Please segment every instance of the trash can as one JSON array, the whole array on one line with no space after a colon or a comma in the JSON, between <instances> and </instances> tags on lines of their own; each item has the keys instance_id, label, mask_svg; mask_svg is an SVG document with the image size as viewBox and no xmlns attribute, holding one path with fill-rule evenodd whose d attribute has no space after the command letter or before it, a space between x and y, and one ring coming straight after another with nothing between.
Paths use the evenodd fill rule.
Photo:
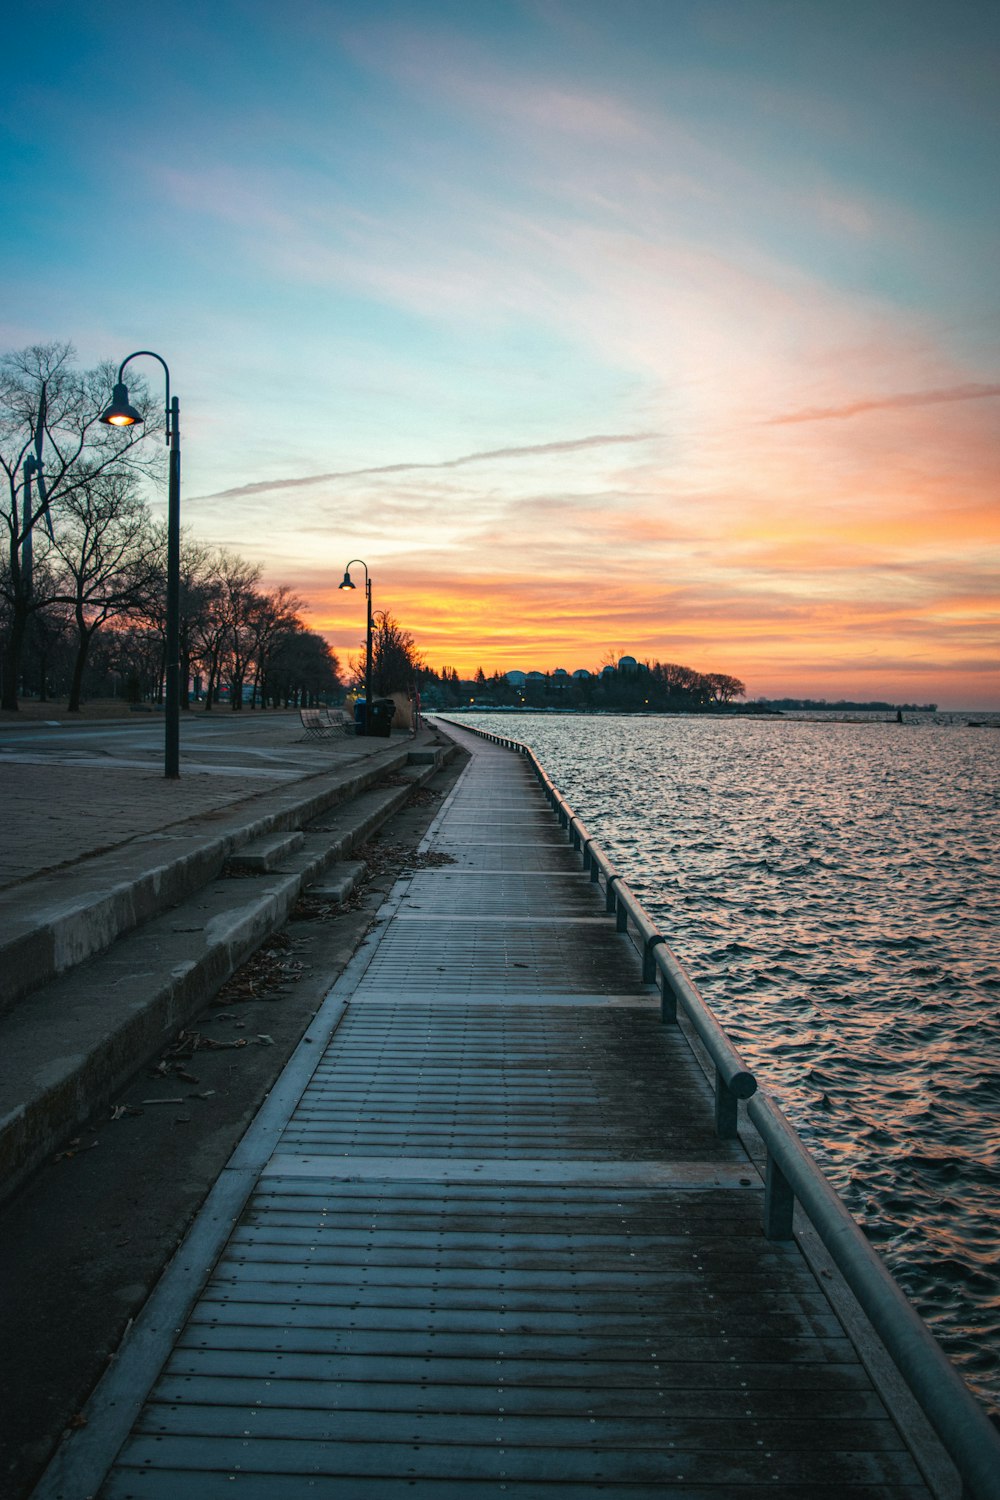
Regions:
<instances>
[{"instance_id":1,"label":"trash can","mask_svg":"<svg viewBox=\"0 0 1000 1500\"><path fill-rule=\"evenodd\" d=\"M391 698L374 699L371 708L370 723L368 727L368 733L374 736L389 737L391 733L391 722L395 712L395 704Z\"/></svg>"},{"instance_id":2,"label":"trash can","mask_svg":"<svg viewBox=\"0 0 1000 1500\"><path fill-rule=\"evenodd\" d=\"M364 736L367 731L367 700L358 698L354 704L354 713L355 735Z\"/></svg>"}]
</instances>

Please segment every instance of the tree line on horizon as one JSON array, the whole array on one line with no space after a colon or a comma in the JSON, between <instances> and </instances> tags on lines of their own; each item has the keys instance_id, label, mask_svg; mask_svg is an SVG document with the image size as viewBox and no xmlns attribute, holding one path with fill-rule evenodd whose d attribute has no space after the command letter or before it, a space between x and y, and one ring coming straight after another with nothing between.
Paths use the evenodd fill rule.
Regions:
<instances>
[{"instance_id":1,"label":"tree line on horizon","mask_svg":"<svg viewBox=\"0 0 1000 1500\"><path fill-rule=\"evenodd\" d=\"M462 679L455 669L444 667L440 673L424 668L421 673L421 699L426 707L478 706L572 708L582 710L604 708L625 711L657 711L698 712L726 707L745 694L745 686L737 677L720 673L700 673L685 665L655 661L636 662L634 668L622 669L611 652L601 671L582 678L553 673L527 678L524 684L514 684L499 670L488 677L480 666L472 678Z\"/></svg>"},{"instance_id":2,"label":"tree line on horizon","mask_svg":"<svg viewBox=\"0 0 1000 1500\"><path fill-rule=\"evenodd\" d=\"M153 517L143 488L164 478L163 450L141 438L163 432L163 418L140 378L130 383L131 398L144 417L143 426L117 430L98 421L111 396L116 371L109 362L87 372L76 369L70 343L49 343L0 356L0 459L6 483L1 507L8 537L0 565L0 707L14 710L25 693L43 701L66 695L70 712L78 710L86 696L120 696L134 703L162 701L165 675L166 527ZM340 662L323 637L302 622L303 601L287 587L261 588L261 569L229 550L205 548L185 534L182 538L180 589L180 672L182 707L188 707L190 684L206 710L226 697L235 711L249 705L304 706L344 696ZM411 685L417 660L412 638L387 611L375 616L373 635L374 690L386 693ZM365 681L365 647L348 664L354 683ZM39 485L34 453L40 435L44 486Z\"/></svg>"}]
</instances>

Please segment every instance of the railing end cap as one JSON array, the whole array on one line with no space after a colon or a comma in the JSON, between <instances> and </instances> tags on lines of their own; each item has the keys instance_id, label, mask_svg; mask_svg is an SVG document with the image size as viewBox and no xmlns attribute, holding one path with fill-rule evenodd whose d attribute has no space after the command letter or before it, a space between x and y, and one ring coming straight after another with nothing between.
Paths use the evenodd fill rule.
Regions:
<instances>
[{"instance_id":1,"label":"railing end cap","mask_svg":"<svg viewBox=\"0 0 1000 1500\"><path fill-rule=\"evenodd\" d=\"M750 1099L757 1091L757 1081L754 1075L746 1070L734 1074L730 1080L728 1086L738 1099Z\"/></svg>"}]
</instances>

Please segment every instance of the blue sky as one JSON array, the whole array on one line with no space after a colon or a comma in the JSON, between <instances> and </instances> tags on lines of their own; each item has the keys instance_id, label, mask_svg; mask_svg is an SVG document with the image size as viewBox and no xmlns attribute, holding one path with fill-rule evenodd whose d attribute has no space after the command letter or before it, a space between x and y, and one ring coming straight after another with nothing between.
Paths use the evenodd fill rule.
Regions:
<instances>
[{"instance_id":1,"label":"blue sky","mask_svg":"<svg viewBox=\"0 0 1000 1500\"><path fill-rule=\"evenodd\" d=\"M380 602L394 609L436 664L577 668L615 648L742 676L750 689L1000 703L997 668L998 118L1000 7L994 4L539 0L529 3L132 5L123 15L41 0L8 21L9 79L0 107L4 130L3 348L69 337L86 364L149 346L168 359L183 412L185 522L196 536L261 561L269 581L295 584L339 650L353 649L360 631L335 581L347 557L367 558Z\"/></svg>"}]
</instances>

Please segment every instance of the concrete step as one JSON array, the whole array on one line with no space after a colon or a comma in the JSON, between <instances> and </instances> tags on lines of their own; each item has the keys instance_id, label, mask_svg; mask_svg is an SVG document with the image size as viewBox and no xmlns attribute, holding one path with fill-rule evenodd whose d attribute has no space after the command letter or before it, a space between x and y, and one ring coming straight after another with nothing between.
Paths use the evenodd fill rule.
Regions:
<instances>
[{"instance_id":1,"label":"concrete step","mask_svg":"<svg viewBox=\"0 0 1000 1500\"><path fill-rule=\"evenodd\" d=\"M211 817L194 818L33 879L0 894L0 1013L56 976L108 948L120 936L187 898L221 873L227 860L255 841L278 833L299 830L322 814L390 776L406 774L411 751L405 746L388 746L353 767L320 773L245 801Z\"/></svg>"},{"instance_id":2,"label":"concrete step","mask_svg":"<svg viewBox=\"0 0 1000 1500\"><path fill-rule=\"evenodd\" d=\"M230 856L225 862L224 873L239 872L268 873L279 868L284 861L301 847L304 840L303 834L299 832L273 835L252 841Z\"/></svg>"},{"instance_id":3,"label":"concrete step","mask_svg":"<svg viewBox=\"0 0 1000 1500\"><path fill-rule=\"evenodd\" d=\"M320 878L308 886L305 893L308 897L342 906L363 879L367 866L360 861L340 861L331 865Z\"/></svg>"},{"instance_id":4,"label":"concrete step","mask_svg":"<svg viewBox=\"0 0 1000 1500\"><path fill-rule=\"evenodd\" d=\"M157 1055L263 941L284 923L302 891L321 882L327 870L342 870L346 858L375 832L437 768L433 763L406 768L405 759L388 785L373 787L320 813L302 830L279 871L241 872L239 879L217 874L182 902L118 938L109 950L78 964L13 1005L0 1019L0 1199L8 1195L23 1178L93 1113L111 1102L115 1093L142 1064Z\"/></svg>"}]
</instances>

